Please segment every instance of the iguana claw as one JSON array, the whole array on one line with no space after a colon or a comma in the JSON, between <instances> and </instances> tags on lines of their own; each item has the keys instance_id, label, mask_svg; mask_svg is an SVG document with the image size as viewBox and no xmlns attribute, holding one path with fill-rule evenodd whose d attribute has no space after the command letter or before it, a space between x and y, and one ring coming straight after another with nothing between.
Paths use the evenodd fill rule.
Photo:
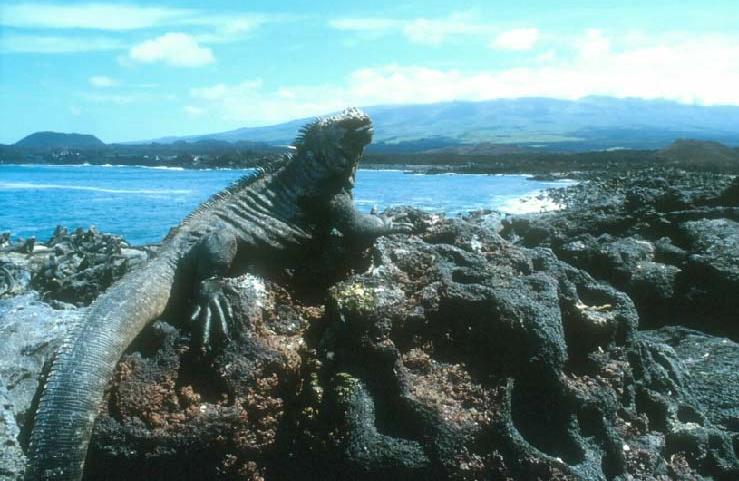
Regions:
<instances>
[{"instance_id":1,"label":"iguana claw","mask_svg":"<svg viewBox=\"0 0 739 481\"><path fill-rule=\"evenodd\" d=\"M380 216L387 230L387 232L391 234L396 233L400 233L407 234L412 233L414 227L412 223L404 222L395 222L395 219L403 215L384 215Z\"/></svg>"},{"instance_id":2,"label":"iguana claw","mask_svg":"<svg viewBox=\"0 0 739 481\"><path fill-rule=\"evenodd\" d=\"M226 340L230 339L229 327L235 318L230 303L225 294L223 281L217 278L210 278L200 282L199 295L199 302L196 306L192 315L195 346L204 351L213 351L221 347Z\"/></svg>"}]
</instances>

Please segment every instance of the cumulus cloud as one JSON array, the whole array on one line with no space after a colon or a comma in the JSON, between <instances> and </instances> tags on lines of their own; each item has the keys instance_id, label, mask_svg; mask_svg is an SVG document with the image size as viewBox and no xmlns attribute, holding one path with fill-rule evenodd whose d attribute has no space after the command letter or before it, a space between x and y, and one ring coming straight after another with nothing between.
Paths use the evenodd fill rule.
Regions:
<instances>
[{"instance_id":1,"label":"cumulus cloud","mask_svg":"<svg viewBox=\"0 0 739 481\"><path fill-rule=\"evenodd\" d=\"M146 63L160 62L177 67L198 67L215 62L215 58L210 48L201 46L193 36L183 33L168 33L161 36L145 41L134 46L128 51L128 59L135 62Z\"/></svg>"},{"instance_id":2,"label":"cumulus cloud","mask_svg":"<svg viewBox=\"0 0 739 481\"><path fill-rule=\"evenodd\" d=\"M574 44L574 50L566 57L552 53L546 59L531 66L473 72L395 65L355 70L340 83L314 86L298 85L269 89L261 81L249 81L238 84L220 84L191 90L190 95L197 107L205 107L225 119L247 125L259 125L335 111L350 105L406 104L461 100L481 100L537 96L571 99L594 95L664 99L703 104L739 104L739 43L736 37L715 36L656 40L619 49L613 46L614 42L601 31L592 30L584 33Z\"/></svg>"},{"instance_id":3,"label":"cumulus cloud","mask_svg":"<svg viewBox=\"0 0 739 481\"><path fill-rule=\"evenodd\" d=\"M112 87L118 85L118 81L110 77L102 75L97 75L89 78L88 80L91 86L98 88L103 88Z\"/></svg>"},{"instance_id":4,"label":"cumulus cloud","mask_svg":"<svg viewBox=\"0 0 739 481\"><path fill-rule=\"evenodd\" d=\"M530 50L535 46L539 38L539 30L535 28L518 28L500 33L491 43L491 47L497 49L521 51Z\"/></svg>"},{"instance_id":5,"label":"cumulus cloud","mask_svg":"<svg viewBox=\"0 0 739 481\"><path fill-rule=\"evenodd\" d=\"M589 31L579 41L574 55L571 59L546 62L541 65L471 73L464 73L454 70L438 70L419 67L387 67L380 69L367 69L354 72L347 84L354 95L361 94L358 99L379 103L389 102L406 103L462 99L473 100L535 96L575 99L590 95L605 95L621 97L661 98L701 104L739 104L739 90L734 86L739 85L739 43L736 38L722 37L696 38L659 42L621 50L615 49L602 32Z\"/></svg>"}]
</instances>

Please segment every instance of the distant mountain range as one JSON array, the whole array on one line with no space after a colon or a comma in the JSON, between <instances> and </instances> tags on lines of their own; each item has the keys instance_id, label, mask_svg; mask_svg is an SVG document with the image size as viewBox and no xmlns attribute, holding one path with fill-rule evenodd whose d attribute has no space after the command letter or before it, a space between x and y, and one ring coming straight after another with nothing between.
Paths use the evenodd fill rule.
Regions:
<instances>
[{"instance_id":1,"label":"distant mountain range","mask_svg":"<svg viewBox=\"0 0 739 481\"><path fill-rule=\"evenodd\" d=\"M433 152L463 154L495 154L530 151L559 152L576 152L617 149L662 149L679 137L718 142L732 146L739 146L739 106L697 106L662 100L622 99L607 97L587 97L576 101L542 98L505 99L474 102L452 102L418 105L372 106L363 108L372 117L375 128L374 142L367 151L379 153L410 153ZM153 143L202 149L218 149L237 142L240 147L266 148L291 144L300 127L312 119L304 118L270 126L242 128L226 132L178 137L173 136L138 142L126 142L129 146ZM70 148L93 149L106 145L93 135L38 132L21 139L13 146L29 149Z\"/></svg>"},{"instance_id":2,"label":"distant mountain range","mask_svg":"<svg viewBox=\"0 0 739 481\"><path fill-rule=\"evenodd\" d=\"M63 148L86 149L101 147L105 147L106 144L93 135L70 133L63 133L44 131L46 132L36 132L25 137L14 144L17 147L29 149L39 149L41 150Z\"/></svg>"},{"instance_id":3,"label":"distant mountain range","mask_svg":"<svg viewBox=\"0 0 739 481\"><path fill-rule=\"evenodd\" d=\"M375 138L370 150L396 152L417 152L480 144L506 144L554 151L580 151L621 148L659 149L679 138L688 138L717 141L730 145L739 145L739 106L697 106L662 100L622 99L607 97L587 97L576 101L538 98L505 99L474 102L449 102L419 105L373 106L363 108L372 117L375 127ZM159 138L156 142L217 140L262 142L274 145L291 143L300 127L311 119L299 119L272 126L242 128L225 132L192 136Z\"/></svg>"}]
</instances>

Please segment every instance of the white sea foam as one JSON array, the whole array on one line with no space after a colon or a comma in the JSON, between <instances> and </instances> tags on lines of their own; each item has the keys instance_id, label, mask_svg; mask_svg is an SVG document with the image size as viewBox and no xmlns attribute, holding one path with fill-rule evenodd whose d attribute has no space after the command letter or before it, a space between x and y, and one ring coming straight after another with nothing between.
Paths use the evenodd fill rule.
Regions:
<instances>
[{"instance_id":1,"label":"white sea foam","mask_svg":"<svg viewBox=\"0 0 739 481\"><path fill-rule=\"evenodd\" d=\"M401 173L412 173L412 170L406 169L379 168L378 169L372 168L361 168L361 167L357 169L358 171L363 173L372 172L380 172Z\"/></svg>"},{"instance_id":2,"label":"white sea foam","mask_svg":"<svg viewBox=\"0 0 739 481\"><path fill-rule=\"evenodd\" d=\"M46 190L50 189L67 190L74 190L95 192L119 194L157 195L167 194L180 195L190 194L192 190L178 189L117 189L78 185L58 184L47 184L4 182L0 182L0 189L11 190Z\"/></svg>"},{"instance_id":3,"label":"white sea foam","mask_svg":"<svg viewBox=\"0 0 739 481\"><path fill-rule=\"evenodd\" d=\"M178 171L182 171L186 170L182 167L170 166L137 166L135 167L139 167L147 169L163 170Z\"/></svg>"},{"instance_id":4,"label":"white sea foam","mask_svg":"<svg viewBox=\"0 0 739 481\"><path fill-rule=\"evenodd\" d=\"M521 197L511 199L503 203L497 210L503 213L510 214L522 214L550 212L560 210L565 206L556 202L545 192L537 192Z\"/></svg>"}]
</instances>

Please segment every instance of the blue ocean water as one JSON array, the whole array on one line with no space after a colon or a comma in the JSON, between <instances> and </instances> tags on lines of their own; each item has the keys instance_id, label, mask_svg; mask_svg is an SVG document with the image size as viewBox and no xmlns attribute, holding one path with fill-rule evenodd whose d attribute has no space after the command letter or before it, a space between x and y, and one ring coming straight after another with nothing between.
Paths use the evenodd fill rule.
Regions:
<instances>
[{"instance_id":1,"label":"blue ocean water","mask_svg":"<svg viewBox=\"0 0 739 481\"><path fill-rule=\"evenodd\" d=\"M249 171L243 170L216 170L202 171L144 167L112 166L90 166L0 165L0 232L11 231L14 237L36 236L40 240L46 240L58 224L73 228L94 225L100 230L122 235L133 244L157 242L188 213L202 202ZM427 210L452 214L486 208L504 210L516 204L516 200L560 183L532 181L521 175L490 176L486 175L424 175L390 171L360 170L357 176L355 199L359 209L368 212L374 205L381 209L397 205L410 205Z\"/></svg>"}]
</instances>

